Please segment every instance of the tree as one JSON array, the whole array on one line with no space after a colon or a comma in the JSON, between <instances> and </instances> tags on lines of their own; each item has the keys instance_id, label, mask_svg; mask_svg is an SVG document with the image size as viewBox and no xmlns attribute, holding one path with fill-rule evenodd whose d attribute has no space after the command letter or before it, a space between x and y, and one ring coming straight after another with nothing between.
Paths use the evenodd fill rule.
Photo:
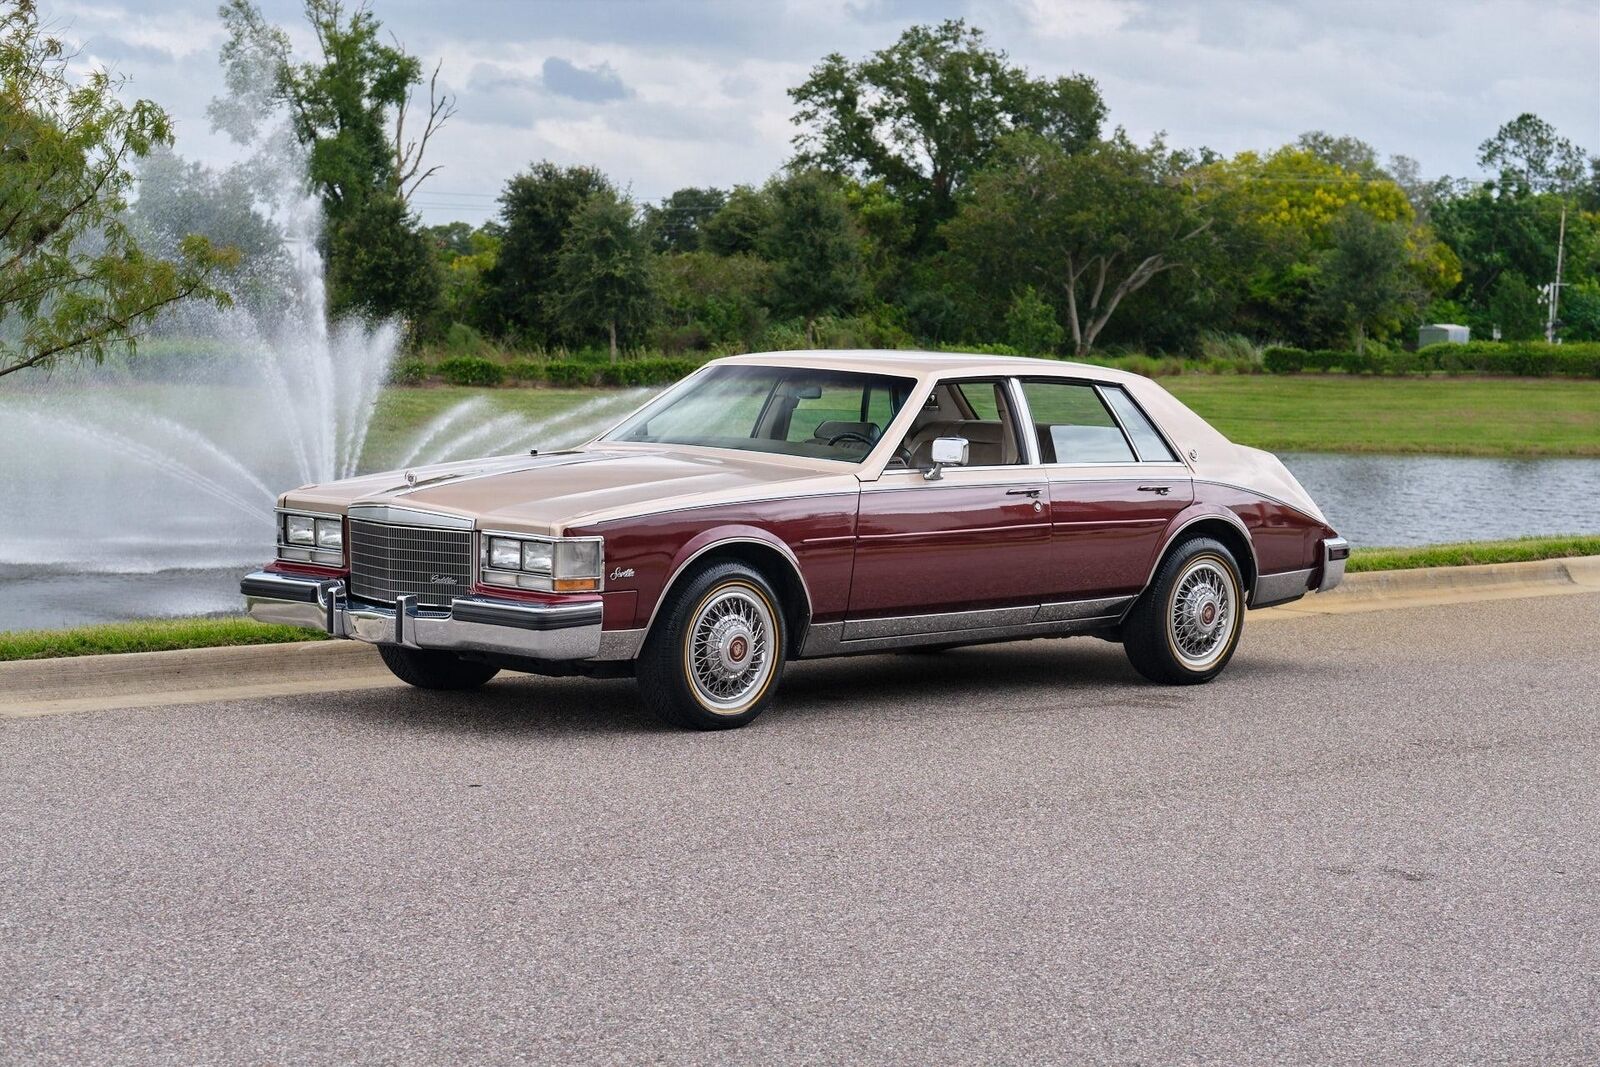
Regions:
<instances>
[{"instance_id":1,"label":"tree","mask_svg":"<svg viewBox=\"0 0 1600 1067\"><path fill-rule=\"evenodd\" d=\"M303 14L318 49L314 58L297 62L286 31L267 22L253 0L227 0L219 11L229 35L221 51L230 97L212 103L212 123L241 141L250 139L264 115L281 106L298 141L308 149L308 177L321 196L328 226L322 241L330 272L330 308L356 308L375 316L401 315L417 322L430 312L416 303L430 290L427 276L409 281L389 276L382 261L337 234L357 234L411 263L428 245L407 205L413 192L438 169L424 162L429 142L454 112L454 99L438 92L438 65L428 83L428 106L417 131L412 108L413 89L424 81L421 62L398 45L380 41L381 24L364 2L348 8L342 0L305 0ZM377 231L382 224L396 227L390 234Z\"/></svg>"},{"instance_id":2,"label":"tree","mask_svg":"<svg viewBox=\"0 0 1600 1067\"><path fill-rule=\"evenodd\" d=\"M696 251L702 246L701 232L706 223L722 209L727 200L727 194L720 189L689 187L677 190L661 201L660 207L646 206L644 213L646 221L653 233L653 244L657 251L676 253Z\"/></svg>"},{"instance_id":3,"label":"tree","mask_svg":"<svg viewBox=\"0 0 1600 1067\"><path fill-rule=\"evenodd\" d=\"M1331 166L1366 179L1386 178L1390 177L1379 163L1376 151L1371 145L1354 136L1330 134L1320 130L1304 132L1296 141L1294 147Z\"/></svg>"},{"instance_id":4,"label":"tree","mask_svg":"<svg viewBox=\"0 0 1600 1067\"><path fill-rule=\"evenodd\" d=\"M503 234L499 256L484 278L496 319L492 326L500 334L514 333L546 345L557 343L563 328L562 316L554 312L550 296L559 259L570 227L579 210L598 194L616 195L610 181L596 169L585 167L562 168L546 160L509 180L499 199Z\"/></svg>"},{"instance_id":5,"label":"tree","mask_svg":"<svg viewBox=\"0 0 1600 1067\"><path fill-rule=\"evenodd\" d=\"M421 233L414 216L398 196L372 197L331 224L325 238L329 251L327 275L330 314L354 314L368 318L400 317L414 328L427 324L439 301L441 284L438 265L427 237Z\"/></svg>"},{"instance_id":6,"label":"tree","mask_svg":"<svg viewBox=\"0 0 1600 1067\"><path fill-rule=\"evenodd\" d=\"M253 0L226 0L219 12L229 35L221 54L231 95L210 105L214 124L243 141L261 120L264 104L286 107L297 138L310 149L309 173L333 216L355 209L371 195L386 194L407 202L416 189L439 168L424 165L428 143L456 111L454 97L438 92L438 64L429 79L429 101L420 132L415 130L411 96L423 79L421 62L398 45L380 42L381 24L364 2L350 9L342 0L304 0L303 14L320 53L311 61L295 62L287 32L267 22Z\"/></svg>"},{"instance_id":7,"label":"tree","mask_svg":"<svg viewBox=\"0 0 1600 1067\"><path fill-rule=\"evenodd\" d=\"M1499 174L1503 183L1522 186L1535 192L1572 192L1583 182L1591 162L1584 151L1570 141L1558 135L1553 126L1532 113L1524 113L1502 126L1479 146L1479 164L1486 169Z\"/></svg>"},{"instance_id":8,"label":"tree","mask_svg":"<svg viewBox=\"0 0 1600 1067\"><path fill-rule=\"evenodd\" d=\"M827 56L790 95L797 106L793 121L804 129L795 139L803 161L867 179L880 179L917 209L926 225L949 218L969 180L987 163L1001 137L1011 130L1031 130L1069 152L1083 149L1096 141L1107 110L1093 80L1080 75L1049 80L1030 78L1026 71L1008 64L1006 53L987 48L983 32L956 19L933 26L912 26L891 46L853 64L838 53Z\"/></svg>"},{"instance_id":9,"label":"tree","mask_svg":"<svg viewBox=\"0 0 1600 1067\"><path fill-rule=\"evenodd\" d=\"M819 315L846 309L859 300L862 291L859 237L853 225L845 196L835 180L816 169L799 171L771 184L774 215L762 242L762 252L774 267L773 289L778 310L803 317L807 343L815 345L815 320Z\"/></svg>"},{"instance_id":10,"label":"tree","mask_svg":"<svg viewBox=\"0 0 1600 1067\"><path fill-rule=\"evenodd\" d=\"M502 229L497 223L490 222L476 229L465 223L457 222L429 228L428 233L434 242L435 256L441 276L440 327L444 329L457 322L478 328L485 327L491 318L486 277L497 261L502 241Z\"/></svg>"},{"instance_id":11,"label":"tree","mask_svg":"<svg viewBox=\"0 0 1600 1067\"><path fill-rule=\"evenodd\" d=\"M1407 226L1399 222L1383 222L1358 207L1348 207L1339 215L1332 228L1332 245L1319 256L1315 290L1321 310L1352 337L1358 354L1363 352L1368 333L1397 325L1399 320L1419 310L1424 295L1408 272Z\"/></svg>"},{"instance_id":12,"label":"tree","mask_svg":"<svg viewBox=\"0 0 1600 1067\"><path fill-rule=\"evenodd\" d=\"M1060 303L1076 355L1087 355L1123 300L1166 272L1175 271L1201 253L1198 246L1210 223L1199 213L1196 198L1168 173L1168 157L1161 147L1139 148L1121 136L1074 155L1037 135L1019 134L1008 139L989 170L976 180L971 200L944 229L951 256L972 288L997 303L1024 284L1033 284Z\"/></svg>"},{"instance_id":13,"label":"tree","mask_svg":"<svg viewBox=\"0 0 1600 1067\"><path fill-rule=\"evenodd\" d=\"M647 322L655 301L649 236L637 219L633 205L609 190L601 190L590 197L575 213L557 259L554 288L549 297L553 311L579 335L604 331L608 337L610 359L617 360L620 336Z\"/></svg>"},{"instance_id":14,"label":"tree","mask_svg":"<svg viewBox=\"0 0 1600 1067\"><path fill-rule=\"evenodd\" d=\"M171 120L158 106L144 99L125 106L117 97L123 83L101 68L84 74L72 70L63 43L41 30L33 0L16 0L0 13L0 376L78 356L100 361L113 350L134 351L138 338L163 309L193 296L225 304L228 297L210 284L215 270L236 261L233 252L215 250L203 236L184 236L170 260L142 249L125 221L126 196L134 180L130 165L171 141Z\"/></svg>"},{"instance_id":15,"label":"tree","mask_svg":"<svg viewBox=\"0 0 1600 1067\"><path fill-rule=\"evenodd\" d=\"M1401 223L1407 231L1412 274L1434 291L1444 292L1460 277L1455 258L1417 218L1406 190L1381 172L1365 175L1333 160L1342 158L1350 167L1373 167L1361 142L1310 134L1301 139L1312 146L1288 145L1265 155L1250 151L1199 168L1185 179L1193 185L1206 213L1226 235L1231 260L1222 274L1238 288L1237 324L1258 335L1286 338L1306 343L1333 338L1318 333L1318 322L1326 323L1316 290L1320 256L1332 247L1337 224L1345 211L1354 207L1380 223Z\"/></svg>"},{"instance_id":16,"label":"tree","mask_svg":"<svg viewBox=\"0 0 1600 1067\"><path fill-rule=\"evenodd\" d=\"M1005 335L1007 343L1028 355L1049 355L1059 347L1065 335L1065 331L1057 320L1054 308L1040 296L1032 285L1021 288L1013 298L1005 316Z\"/></svg>"},{"instance_id":17,"label":"tree","mask_svg":"<svg viewBox=\"0 0 1600 1067\"><path fill-rule=\"evenodd\" d=\"M138 197L129 214L141 241L158 254L173 255L189 235L203 235L214 247L234 249L238 264L220 275L217 283L226 284L233 297L257 308L275 306L288 285L291 263L282 229L258 204L253 182L243 167L216 170L182 158L165 145L156 145L138 166Z\"/></svg>"},{"instance_id":18,"label":"tree","mask_svg":"<svg viewBox=\"0 0 1600 1067\"><path fill-rule=\"evenodd\" d=\"M735 186L728 196L725 204L703 224L701 236L705 247L716 254L727 256L754 252L772 222L773 206L767 190L759 190L747 185Z\"/></svg>"}]
</instances>

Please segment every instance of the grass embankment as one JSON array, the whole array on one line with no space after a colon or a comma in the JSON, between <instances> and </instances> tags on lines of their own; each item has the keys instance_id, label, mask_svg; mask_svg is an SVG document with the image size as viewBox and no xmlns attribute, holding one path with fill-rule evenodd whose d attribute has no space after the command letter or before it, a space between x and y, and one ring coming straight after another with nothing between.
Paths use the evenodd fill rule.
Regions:
<instances>
[{"instance_id":1,"label":"grass embankment","mask_svg":"<svg viewBox=\"0 0 1600 1067\"><path fill-rule=\"evenodd\" d=\"M1397 548L1358 548L1353 550L1347 568L1347 572L1387 571L1409 569L1521 562L1579 556L1600 555L1600 535L1599 536L1533 537L1498 541L1458 543Z\"/></svg>"},{"instance_id":2,"label":"grass embankment","mask_svg":"<svg viewBox=\"0 0 1600 1067\"><path fill-rule=\"evenodd\" d=\"M1184 376L1163 378L1160 383L1235 442L1273 451L1419 453L1483 456L1600 456L1600 381L1529 379L1390 378L1325 376Z\"/></svg>"},{"instance_id":3,"label":"grass embankment","mask_svg":"<svg viewBox=\"0 0 1600 1067\"><path fill-rule=\"evenodd\" d=\"M55 658L90 655L161 651L196 648L268 644L325 639L324 634L298 627L265 624L242 618L183 618L103 624L69 629L0 632L0 661Z\"/></svg>"},{"instance_id":4,"label":"grass embankment","mask_svg":"<svg viewBox=\"0 0 1600 1067\"><path fill-rule=\"evenodd\" d=\"M0 661L257 644L327 639L315 630L262 624L246 619L207 619L162 620L109 624L62 630L0 632ZM1600 536L1572 536L1401 548L1354 549L1347 568L1348 572L1377 571L1524 561L1600 554Z\"/></svg>"}]
</instances>

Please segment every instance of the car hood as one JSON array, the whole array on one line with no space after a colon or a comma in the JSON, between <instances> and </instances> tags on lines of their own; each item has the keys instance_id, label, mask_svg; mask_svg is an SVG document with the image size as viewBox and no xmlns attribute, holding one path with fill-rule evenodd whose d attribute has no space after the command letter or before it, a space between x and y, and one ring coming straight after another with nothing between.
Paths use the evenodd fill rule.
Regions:
<instances>
[{"instance_id":1,"label":"car hood","mask_svg":"<svg viewBox=\"0 0 1600 1067\"><path fill-rule=\"evenodd\" d=\"M536 456L514 455L385 472L293 490L282 497L282 506L344 511L353 504L378 504L471 517L479 527L550 534L605 519L743 499L757 499L799 491L811 480L838 481L843 465L712 449L661 449L631 446L615 449L601 447ZM854 475L841 475L853 484Z\"/></svg>"}]
</instances>

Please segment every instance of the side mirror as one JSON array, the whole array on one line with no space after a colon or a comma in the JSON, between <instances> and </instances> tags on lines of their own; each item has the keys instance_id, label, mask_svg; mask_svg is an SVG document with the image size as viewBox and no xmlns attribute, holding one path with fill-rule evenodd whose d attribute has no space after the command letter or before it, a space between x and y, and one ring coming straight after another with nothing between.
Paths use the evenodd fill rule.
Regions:
<instances>
[{"instance_id":1,"label":"side mirror","mask_svg":"<svg viewBox=\"0 0 1600 1067\"><path fill-rule=\"evenodd\" d=\"M940 437L933 440L931 447L932 466L923 473L927 480L938 480L942 475L942 468L947 465L954 466L966 466L969 460L969 442L963 437Z\"/></svg>"}]
</instances>

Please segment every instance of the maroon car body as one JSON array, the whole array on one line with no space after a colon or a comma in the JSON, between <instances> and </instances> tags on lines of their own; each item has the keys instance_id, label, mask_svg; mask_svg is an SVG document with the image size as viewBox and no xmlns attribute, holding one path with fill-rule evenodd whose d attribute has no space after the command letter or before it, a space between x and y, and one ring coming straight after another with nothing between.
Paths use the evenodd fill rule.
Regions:
<instances>
[{"instance_id":1,"label":"maroon car body","mask_svg":"<svg viewBox=\"0 0 1600 1067\"><path fill-rule=\"evenodd\" d=\"M279 500L279 558L242 582L252 615L379 644L397 674L416 684L455 688L481 683L498 668L550 673L638 672L684 697L659 711L688 725L738 725L765 705L785 659L1087 633L1126 641L1136 668L1161 681L1205 681L1222 668L1236 643L1244 609L1285 602L1338 583L1349 548L1275 456L1233 444L1151 380L1101 367L1005 357L893 352L826 352L739 356L709 364L591 443L555 454L510 456L365 476L288 492ZM728 583L721 614L698 616L701 578L714 570ZM1189 569L1174 578L1162 572L1177 557Z\"/></svg>"}]
</instances>

